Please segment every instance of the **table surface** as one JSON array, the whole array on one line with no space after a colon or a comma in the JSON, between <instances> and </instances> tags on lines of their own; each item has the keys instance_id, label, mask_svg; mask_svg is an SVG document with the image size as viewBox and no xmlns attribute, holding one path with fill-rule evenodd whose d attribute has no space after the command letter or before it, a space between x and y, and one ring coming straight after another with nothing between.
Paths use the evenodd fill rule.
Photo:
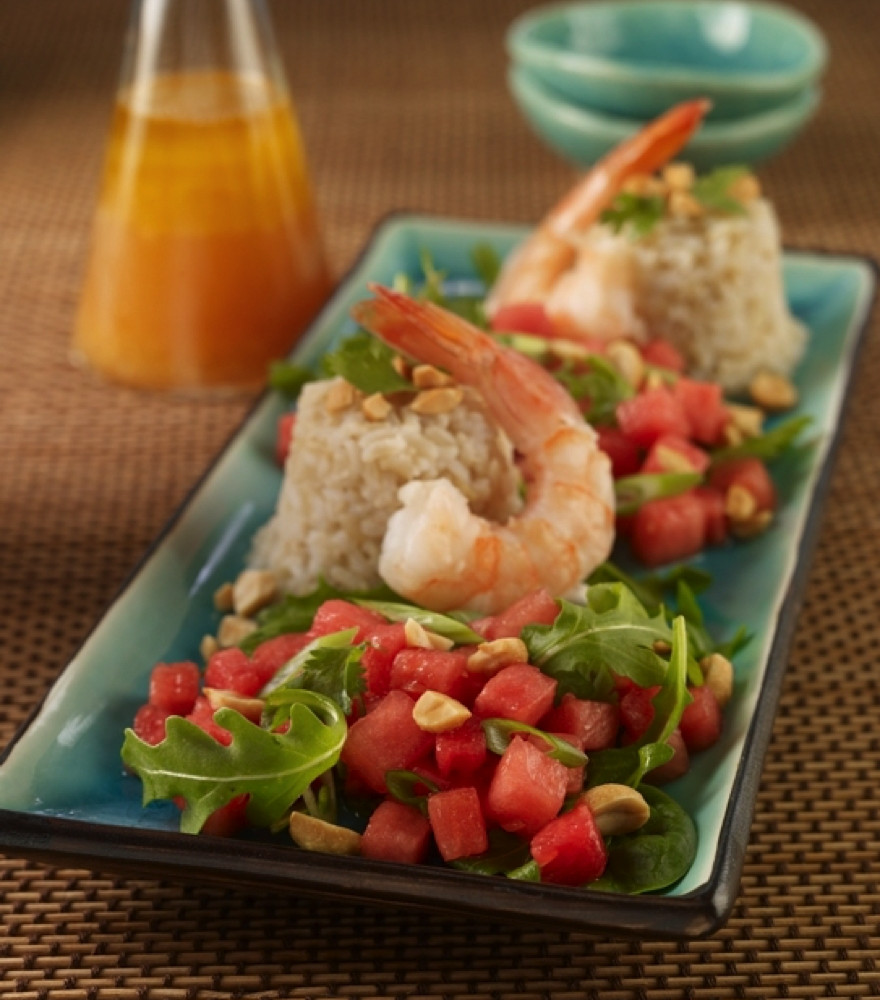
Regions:
<instances>
[{"instance_id":1,"label":"table surface","mask_svg":"<svg viewBox=\"0 0 880 1000\"><path fill-rule=\"evenodd\" d=\"M880 996L880 814L877 803L880 616L880 399L876 392L880 339L874 324L864 351L767 758L739 896L730 922L710 938L688 943L632 941L289 898L275 898L40 866L14 857L0 860L0 995L22 997L317 997L690 998ZM5 744L60 671L112 594L249 407L249 398L202 401L160 398L96 383L69 365L67 352L125 27L125 5L92 0L32 0L0 9L0 506L0 745ZM533 139L505 91L503 28L526 5L516 0L390 0L277 3L273 6L280 46L307 142L330 261L341 275L384 214L398 208L484 220L534 221L572 183L573 172ZM880 256L880 76L873 0L797 0L828 34L831 55L822 108L804 136L760 173L780 212L788 245Z\"/></svg>"}]
</instances>

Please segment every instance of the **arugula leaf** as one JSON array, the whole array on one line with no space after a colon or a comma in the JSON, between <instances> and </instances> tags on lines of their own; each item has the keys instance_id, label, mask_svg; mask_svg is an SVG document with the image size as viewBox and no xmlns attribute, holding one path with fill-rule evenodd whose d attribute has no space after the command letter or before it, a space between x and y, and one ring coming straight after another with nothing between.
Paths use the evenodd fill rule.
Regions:
<instances>
[{"instance_id":1,"label":"arugula leaf","mask_svg":"<svg viewBox=\"0 0 880 1000\"><path fill-rule=\"evenodd\" d=\"M674 752L673 748L665 743L648 743L640 746L615 747L591 753L585 784L589 787L610 783L622 784L637 788L647 773L672 759Z\"/></svg>"},{"instance_id":2,"label":"arugula leaf","mask_svg":"<svg viewBox=\"0 0 880 1000\"><path fill-rule=\"evenodd\" d=\"M636 894L661 890L677 882L690 869L696 855L698 841L696 828L692 819L670 796L655 787L645 785L638 789L649 804L651 812L649 819L641 828L625 836L612 838L609 844L608 861L605 872L598 880L590 883L589 888L609 892Z\"/></svg>"},{"instance_id":3,"label":"arugula leaf","mask_svg":"<svg viewBox=\"0 0 880 1000\"><path fill-rule=\"evenodd\" d=\"M746 210L743 204L729 193L730 188L735 181L749 173L748 168L740 165L731 165L718 168L696 179L691 190L692 195L708 210L729 215L744 215Z\"/></svg>"},{"instance_id":4,"label":"arugula leaf","mask_svg":"<svg viewBox=\"0 0 880 1000\"><path fill-rule=\"evenodd\" d=\"M665 200L659 196L646 196L628 192L620 192L609 207L600 216L600 221L610 226L615 233L621 232L625 227L629 227L633 237L641 237L650 233L662 219L665 213Z\"/></svg>"},{"instance_id":5,"label":"arugula leaf","mask_svg":"<svg viewBox=\"0 0 880 1000\"><path fill-rule=\"evenodd\" d=\"M552 749L547 752L549 756L572 768L586 765L588 759L584 753L565 740L521 722L502 718L483 719L481 724L486 736L487 749L498 755L503 755L512 737L518 733L527 733L538 737L545 741Z\"/></svg>"},{"instance_id":6,"label":"arugula leaf","mask_svg":"<svg viewBox=\"0 0 880 1000\"><path fill-rule=\"evenodd\" d=\"M396 371L392 363L396 352L383 342L366 331L361 330L341 343L337 350L324 356L321 366L327 376L341 376L357 388L368 395L376 393L391 393L401 391L413 391L413 385Z\"/></svg>"},{"instance_id":7,"label":"arugula leaf","mask_svg":"<svg viewBox=\"0 0 880 1000\"><path fill-rule=\"evenodd\" d=\"M305 384L318 378L310 369L291 361L283 360L272 361L269 368L268 381L270 388L279 392L290 399L296 399Z\"/></svg>"},{"instance_id":8,"label":"arugula leaf","mask_svg":"<svg viewBox=\"0 0 880 1000\"><path fill-rule=\"evenodd\" d=\"M647 610L655 612L662 607L665 595L669 593L674 594L679 581L685 581L694 594L703 592L711 585L712 579L711 574L700 568L687 565L679 565L664 573L649 574L635 578L610 561L606 561L595 570L588 580L588 585L603 583L618 582L624 584Z\"/></svg>"},{"instance_id":9,"label":"arugula leaf","mask_svg":"<svg viewBox=\"0 0 880 1000\"><path fill-rule=\"evenodd\" d=\"M626 587L618 583L594 585L588 589L586 605L581 606L562 600L560 613L552 625L530 625L523 630L522 637L529 652L529 661L558 681L558 696L568 692L585 699L607 700L614 689L614 674L628 677L641 686L648 687L663 683L668 666L653 650L653 644L658 641L669 643L673 635L663 613L650 614Z\"/></svg>"},{"instance_id":10,"label":"arugula leaf","mask_svg":"<svg viewBox=\"0 0 880 1000\"><path fill-rule=\"evenodd\" d=\"M331 699L347 716L352 712L354 698L366 690L361 663L363 647L349 645L355 633L354 628L323 637L311 644L305 657L300 653L282 669L287 674L280 683L274 684L265 697L267 715L273 709L277 710L270 727L275 728L283 719L283 712L294 698L297 690L304 689L318 693ZM284 669L294 663L298 663L298 668ZM277 709L281 709L282 718L278 717Z\"/></svg>"},{"instance_id":11,"label":"arugula leaf","mask_svg":"<svg viewBox=\"0 0 880 1000\"><path fill-rule=\"evenodd\" d=\"M521 837L494 827L488 833L489 848L485 853L476 856L460 858L450 863L454 868L476 874L492 875L503 874L508 875L521 869L531 861L528 843Z\"/></svg>"},{"instance_id":12,"label":"arugula leaf","mask_svg":"<svg viewBox=\"0 0 880 1000\"><path fill-rule=\"evenodd\" d=\"M672 632L672 650L666 673L659 691L651 701L654 708L654 717L642 737L633 745L637 747L652 743L665 743L679 723L683 709L693 700L687 688L688 660L688 646L686 624L683 616L679 616L673 621Z\"/></svg>"},{"instance_id":13,"label":"arugula leaf","mask_svg":"<svg viewBox=\"0 0 880 1000\"><path fill-rule=\"evenodd\" d=\"M738 445L712 451L712 466L727 459L753 456L768 461L776 459L792 445L800 434L813 421L809 415L803 415L787 419L761 435L747 439Z\"/></svg>"},{"instance_id":14,"label":"arugula leaf","mask_svg":"<svg viewBox=\"0 0 880 1000\"><path fill-rule=\"evenodd\" d=\"M232 742L226 747L188 720L172 715L166 722L166 738L155 747L143 742L127 728L121 753L124 764L142 779L144 805L156 799L184 798L187 804L181 816L180 829L186 833L197 833L211 814L239 795L249 794L247 817L253 826L267 827L278 821L311 783L337 763L347 734L346 716L332 700L313 692L299 691L287 711L290 727L288 733L269 732L252 723L231 708L217 710L214 721L232 734Z\"/></svg>"},{"instance_id":15,"label":"arugula leaf","mask_svg":"<svg viewBox=\"0 0 880 1000\"><path fill-rule=\"evenodd\" d=\"M699 484L703 478L700 473L643 473L619 478L615 482L616 508L617 514L626 515L634 513L645 503L652 500L678 495Z\"/></svg>"},{"instance_id":16,"label":"arugula leaf","mask_svg":"<svg viewBox=\"0 0 880 1000\"><path fill-rule=\"evenodd\" d=\"M483 637L471 629L464 623L454 618L413 605L396 602L354 598L354 603L379 613L393 622L403 622L411 618L427 629L453 641L458 645L466 645L484 642Z\"/></svg>"},{"instance_id":17,"label":"arugula leaf","mask_svg":"<svg viewBox=\"0 0 880 1000\"><path fill-rule=\"evenodd\" d=\"M575 400L588 403L584 418L593 425L608 425L614 422L617 406L621 402L632 397L636 391L632 386L608 360L598 355L590 354L582 361L567 361L551 372Z\"/></svg>"}]
</instances>

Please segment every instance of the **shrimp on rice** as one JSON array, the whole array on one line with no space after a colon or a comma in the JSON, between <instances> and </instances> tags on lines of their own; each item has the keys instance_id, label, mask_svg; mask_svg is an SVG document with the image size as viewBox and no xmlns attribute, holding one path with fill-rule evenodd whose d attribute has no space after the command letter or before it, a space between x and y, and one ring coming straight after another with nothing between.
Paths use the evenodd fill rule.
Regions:
<instances>
[{"instance_id":1,"label":"shrimp on rice","mask_svg":"<svg viewBox=\"0 0 880 1000\"><path fill-rule=\"evenodd\" d=\"M431 303L418 301L374 284L375 298L358 303L351 312L357 321L402 354L443 369L482 395L490 415L507 435L520 456L527 492L524 508L502 525L471 513L464 495L446 479L409 482L398 493L403 506L391 516L380 554L379 575L405 598L437 611L464 608L485 614L496 613L531 591L543 587L556 597L574 593L585 578L608 557L614 540L614 491L609 460L599 449L596 435L564 388L544 369L459 317Z\"/></svg>"}]
</instances>

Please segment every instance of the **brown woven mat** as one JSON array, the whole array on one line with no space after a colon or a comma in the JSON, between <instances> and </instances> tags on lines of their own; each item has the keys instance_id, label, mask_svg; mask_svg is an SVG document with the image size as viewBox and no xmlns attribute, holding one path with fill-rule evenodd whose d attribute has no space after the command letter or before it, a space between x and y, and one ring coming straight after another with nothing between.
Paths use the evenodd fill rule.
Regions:
<instances>
[{"instance_id":1,"label":"brown woven mat","mask_svg":"<svg viewBox=\"0 0 880 1000\"><path fill-rule=\"evenodd\" d=\"M505 928L332 903L297 902L46 868L12 858L0 860L0 995L7 997L328 997L668 998L880 996L880 811L877 806L880 594L880 337L874 328L864 354L764 774L740 895L731 922L711 939L685 944L620 942L574 933ZM247 400L200 402L161 399L95 384L67 365L66 352L124 30L125 4L91 0L19 0L0 11L0 600L0 744L6 743L65 663L107 600L245 411ZM331 0L278 3L274 7L284 56L306 134L331 259L338 273L347 267L379 217L398 207L482 219L534 220L568 184L573 173L536 142L515 112L504 86L503 28L523 4L514 0ZM830 39L832 58L823 108L806 135L762 173L782 216L789 245L880 255L880 64L876 43L876 0L796 3L821 23Z\"/></svg>"}]
</instances>

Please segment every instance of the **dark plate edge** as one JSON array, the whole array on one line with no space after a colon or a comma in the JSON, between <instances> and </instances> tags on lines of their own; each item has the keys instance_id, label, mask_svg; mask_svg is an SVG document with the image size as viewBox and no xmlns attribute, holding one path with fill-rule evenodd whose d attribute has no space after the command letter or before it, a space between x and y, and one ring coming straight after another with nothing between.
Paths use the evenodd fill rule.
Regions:
<instances>
[{"instance_id":1,"label":"dark plate edge","mask_svg":"<svg viewBox=\"0 0 880 1000\"><path fill-rule=\"evenodd\" d=\"M850 401L849 393L877 297L878 263L868 255L798 247L784 247L785 254L823 256L867 266L874 276L854 343L833 435L818 475L799 544L797 564L786 591L762 683L762 695L751 720L719 837L720 847L708 882L679 897L613 895L584 890L573 896L570 889L500 880L443 869L419 868L415 886L412 867L311 855L299 874L281 876L291 851L261 845L257 852L242 855L239 842L157 831L62 819L0 808L0 852L56 866L63 861L93 869L211 883L241 889L241 875L266 888L371 904L385 902L422 909L455 911L477 916L516 921L541 919L563 927L623 936L644 935L680 939L709 936L726 922L736 902L760 779L781 692L789 648L803 600L829 486ZM111 608L132 585L272 390L266 388L259 394L84 635L67 662L76 658ZM397 225L426 223L515 229L526 224L452 217L397 209L378 219L365 242L296 346L306 345L383 233ZM0 753L0 766L28 729L64 671L64 667ZM425 903L427 887L434 892Z\"/></svg>"}]
</instances>

